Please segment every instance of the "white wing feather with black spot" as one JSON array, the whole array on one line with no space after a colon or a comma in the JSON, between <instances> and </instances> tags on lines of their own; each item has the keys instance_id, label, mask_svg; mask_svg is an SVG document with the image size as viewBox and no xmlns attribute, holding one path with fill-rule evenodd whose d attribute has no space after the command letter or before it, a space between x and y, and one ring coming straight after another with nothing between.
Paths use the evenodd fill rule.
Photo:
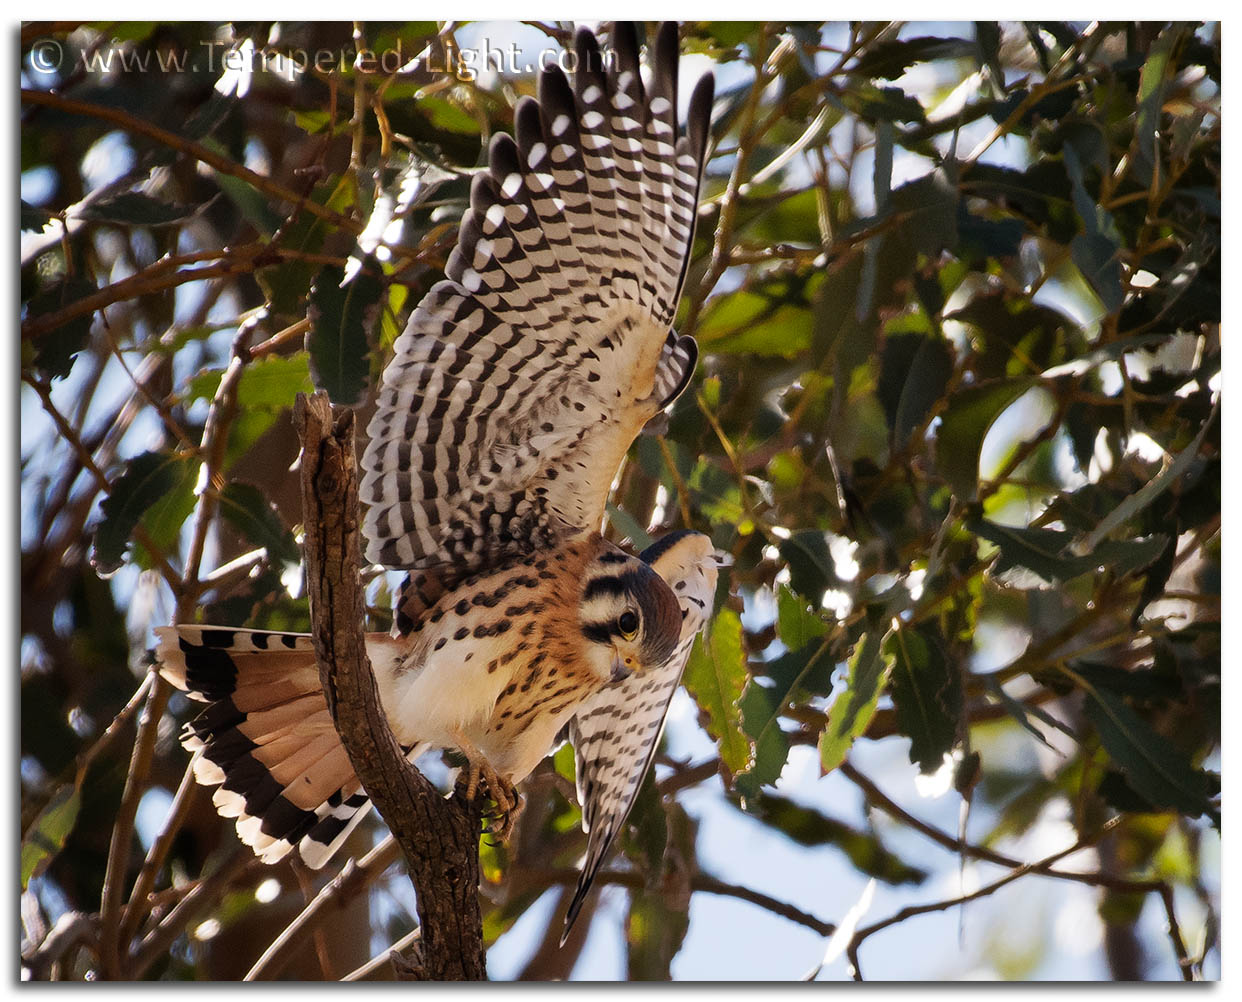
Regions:
<instances>
[{"instance_id":1,"label":"white wing feather with black spot","mask_svg":"<svg viewBox=\"0 0 1242 1002\"><path fill-rule=\"evenodd\" d=\"M682 611L682 629L678 646L663 666L612 684L584 702L569 724L569 739L575 750L577 798L583 813L583 828L588 834L587 850L577 887L566 916L564 940L616 835L621 831L659 744L668 708L686 665L696 636L711 613L717 576L714 560L682 562L675 568L662 568L662 555L672 552L682 538L698 534L676 533L666 536L643 553L642 558L653 564L673 589Z\"/></svg>"},{"instance_id":2,"label":"white wing feather with black spot","mask_svg":"<svg viewBox=\"0 0 1242 1002\"><path fill-rule=\"evenodd\" d=\"M679 136L676 120L677 26L665 25L656 36L650 87L643 84L633 26L614 29L607 69L591 32L578 32L574 85L554 65L541 73L538 101L525 97L515 111L515 138L497 134L489 149L489 167L477 176L444 281L435 285L413 313L385 373L362 462L368 559L391 567L477 569L508 553L533 551L580 530L599 530L609 486L625 453L646 421L674 400L689 380L698 353L693 340L671 330L692 240L712 95L710 75L699 82L691 99L686 132Z\"/></svg>"}]
</instances>

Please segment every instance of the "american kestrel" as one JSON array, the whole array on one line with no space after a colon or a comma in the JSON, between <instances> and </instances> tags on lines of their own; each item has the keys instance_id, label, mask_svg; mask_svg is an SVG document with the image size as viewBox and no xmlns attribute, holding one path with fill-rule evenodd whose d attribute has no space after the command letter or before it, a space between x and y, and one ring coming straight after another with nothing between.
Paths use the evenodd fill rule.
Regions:
<instances>
[{"instance_id":1,"label":"american kestrel","mask_svg":"<svg viewBox=\"0 0 1242 1002\"><path fill-rule=\"evenodd\" d=\"M566 732L576 751L577 790L589 839L586 860L569 919L575 915L651 764L666 712L696 635L710 616L717 575L714 547L702 533L673 532L636 557L601 537L606 499L619 466L639 431L687 387L697 358L696 342L671 330L689 255L708 136L713 79L704 76L692 93L684 135L677 126L678 28L666 23L655 36L650 80L643 84L635 27L617 25L604 49L587 29L576 34L573 85L554 64L540 73L538 99L524 98L515 108L515 138L499 133L490 144L488 168L477 175L445 275L415 309L386 367L361 466L368 559L408 572L390 634L368 635L367 650L394 734L412 759L430 747L461 750L469 763L469 791L484 782L508 832L518 801L515 789ZM278 861L296 845L307 865L322 867L370 806L329 717L309 636L203 626L161 627L156 655L163 676L208 706L185 730L198 781L218 787L213 802L263 860Z\"/></svg>"}]
</instances>

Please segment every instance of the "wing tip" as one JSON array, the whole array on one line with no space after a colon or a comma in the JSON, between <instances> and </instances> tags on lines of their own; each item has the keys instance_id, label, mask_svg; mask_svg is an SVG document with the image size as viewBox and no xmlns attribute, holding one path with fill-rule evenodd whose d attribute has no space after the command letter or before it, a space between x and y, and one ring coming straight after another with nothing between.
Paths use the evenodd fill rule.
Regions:
<instances>
[{"instance_id":1,"label":"wing tip","mask_svg":"<svg viewBox=\"0 0 1242 1002\"><path fill-rule=\"evenodd\" d=\"M701 176L705 164L707 142L710 135L710 123L712 104L714 97L714 74L709 72L704 74L697 82L691 95L687 119L687 136Z\"/></svg>"}]
</instances>

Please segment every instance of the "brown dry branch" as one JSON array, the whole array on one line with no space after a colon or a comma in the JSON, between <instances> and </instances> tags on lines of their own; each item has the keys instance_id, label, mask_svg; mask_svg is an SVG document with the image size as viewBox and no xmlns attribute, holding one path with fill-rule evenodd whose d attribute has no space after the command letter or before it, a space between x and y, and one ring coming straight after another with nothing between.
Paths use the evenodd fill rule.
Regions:
<instances>
[{"instance_id":1,"label":"brown dry branch","mask_svg":"<svg viewBox=\"0 0 1242 1002\"><path fill-rule=\"evenodd\" d=\"M110 842L100 906L100 961L102 977L109 980L127 979L133 976L131 956L122 940L124 898L124 886L132 854L135 816L151 770L160 723L173 689L165 679L156 678L141 717ZM247 360L247 352L254 324L243 323L233 343L231 362L214 396L204 428L201 447L204 457L204 484L214 484L222 467L229 429L236 414L236 390ZM174 622L186 622L193 613L193 602L201 590L200 571L207 534L217 510L217 494L205 488L198 503L183 572L174 589L177 599ZM156 954L149 945L140 947L137 955L148 963ZM174 926L170 919L161 925L169 932Z\"/></svg>"},{"instance_id":2,"label":"brown dry branch","mask_svg":"<svg viewBox=\"0 0 1242 1002\"><path fill-rule=\"evenodd\" d=\"M1101 837L1121 823L1123 817L1117 816L1104 823L1099 829L1090 835L1081 837L1070 846L1041 860L1021 865L995 881L969 893L926 904L906 906L891 916L866 927L857 930L852 937L846 950L854 980L863 980L858 952L863 942L874 934L919 915L938 912L988 896L1022 877L1049 869L1057 862L1095 844Z\"/></svg>"},{"instance_id":3,"label":"brown dry branch","mask_svg":"<svg viewBox=\"0 0 1242 1002\"><path fill-rule=\"evenodd\" d=\"M202 162L223 174L235 177L275 199L304 208L308 212L354 234L361 232L362 224L311 201L200 143L185 138L121 110L74 99L50 92L21 89L21 102L26 104L53 108L66 114L95 118L112 124L132 134L143 136Z\"/></svg>"},{"instance_id":4,"label":"brown dry branch","mask_svg":"<svg viewBox=\"0 0 1242 1002\"><path fill-rule=\"evenodd\" d=\"M763 893L741 885L729 883L703 873L696 873L690 879L689 886L692 891L734 898L747 902L825 936L835 933L836 926L787 903ZM574 885L580 874L574 868L521 866L524 875L535 878L549 885ZM646 878L637 871L605 871L598 872L595 881L596 887L614 885L636 890L644 887Z\"/></svg>"},{"instance_id":5,"label":"brown dry branch","mask_svg":"<svg viewBox=\"0 0 1242 1002\"><path fill-rule=\"evenodd\" d=\"M273 940L264 953L245 976L247 981L276 979L283 972L289 962L294 958L306 935L319 928L334 912L344 908L349 901L369 888L400 855L400 849L391 834L359 861L349 859L339 872Z\"/></svg>"},{"instance_id":6,"label":"brown dry branch","mask_svg":"<svg viewBox=\"0 0 1242 1002\"><path fill-rule=\"evenodd\" d=\"M418 978L433 981L486 980L479 891L478 841L481 830L481 804L466 802L459 793L446 800L405 758L384 714L365 648L363 595L359 577L360 540L353 412L342 408L335 417L326 393L298 396L293 416L302 445L301 476L304 512L307 585L316 655L327 702L352 764L368 795L401 845L417 895L423 962Z\"/></svg>"}]
</instances>

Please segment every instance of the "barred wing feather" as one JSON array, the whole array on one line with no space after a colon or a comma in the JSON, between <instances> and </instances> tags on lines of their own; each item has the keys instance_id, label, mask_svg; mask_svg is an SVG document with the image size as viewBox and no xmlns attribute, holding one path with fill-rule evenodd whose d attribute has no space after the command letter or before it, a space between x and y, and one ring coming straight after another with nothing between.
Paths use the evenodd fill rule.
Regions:
<instances>
[{"instance_id":1,"label":"barred wing feather","mask_svg":"<svg viewBox=\"0 0 1242 1002\"><path fill-rule=\"evenodd\" d=\"M569 739L575 750L577 798L582 809L584 830L588 833L587 850L580 877L565 920L564 941L617 834L623 826L657 750L669 706L689 658L696 637L712 610L717 578L716 562L709 556L710 540L698 536L699 555L682 553L681 561L676 558L678 540L699 535L683 531L668 534L641 554L673 589L682 612L680 642L663 666L609 685L585 701L569 724Z\"/></svg>"},{"instance_id":2,"label":"barred wing feather","mask_svg":"<svg viewBox=\"0 0 1242 1002\"><path fill-rule=\"evenodd\" d=\"M627 449L644 424L682 392L698 356L694 341L670 330L691 245L712 93L711 76L701 79L691 99L686 133L679 136L676 121L677 29L670 23L658 32L650 89L639 74L638 42L632 27L615 28L607 67L592 33L578 32L575 85L554 65L541 75L538 100L524 98L515 111L515 138L501 133L490 144L488 169L477 175L444 280L433 287L414 312L386 368L362 463L368 559L391 567L479 569L508 554L533 551L578 530L598 530L610 484Z\"/></svg>"}]
</instances>

